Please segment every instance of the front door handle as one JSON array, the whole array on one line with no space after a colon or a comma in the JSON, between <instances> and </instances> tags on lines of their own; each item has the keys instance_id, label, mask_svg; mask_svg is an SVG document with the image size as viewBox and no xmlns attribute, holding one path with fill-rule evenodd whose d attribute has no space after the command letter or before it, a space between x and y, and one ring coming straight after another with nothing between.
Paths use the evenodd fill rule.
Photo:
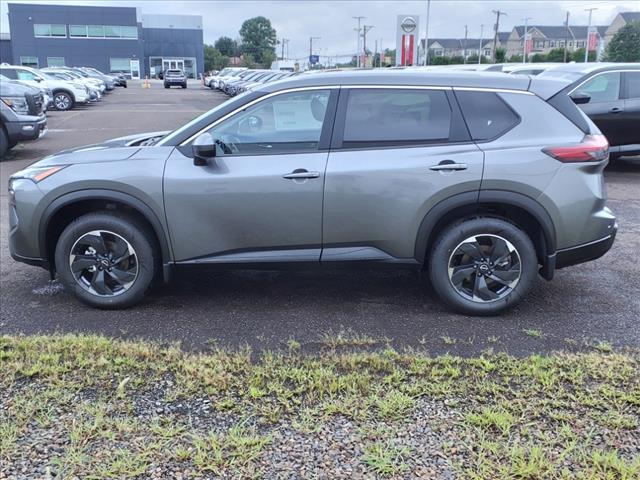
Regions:
<instances>
[{"instance_id":1,"label":"front door handle","mask_svg":"<svg viewBox=\"0 0 640 480\"><path fill-rule=\"evenodd\" d=\"M438 165L434 165L430 167L429 166L430 170L436 171L465 170L469 167L464 163L455 163L451 161L446 161L446 160L442 162L441 161Z\"/></svg>"},{"instance_id":2,"label":"front door handle","mask_svg":"<svg viewBox=\"0 0 640 480\"><path fill-rule=\"evenodd\" d=\"M294 179L292 180L301 179L309 179L318 178L320 175L320 173L315 171L308 171L304 169L297 169L292 172L284 175L283 176L284 179Z\"/></svg>"},{"instance_id":3,"label":"front door handle","mask_svg":"<svg viewBox=\"0 0 640 480\"><path fill-rule=\"evenodd\" d=\"M617 107L614 107L610 109L610 113L621 113L623 111L622 109Z\"/></svg>"}]
</instances>

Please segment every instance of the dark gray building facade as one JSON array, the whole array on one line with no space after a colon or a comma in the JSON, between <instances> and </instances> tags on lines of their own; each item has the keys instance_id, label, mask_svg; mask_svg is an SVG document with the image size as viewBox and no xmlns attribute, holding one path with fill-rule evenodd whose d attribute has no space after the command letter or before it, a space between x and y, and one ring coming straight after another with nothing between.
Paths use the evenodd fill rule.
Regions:
<instances>
[{"instance_id":1,"label":"dark gray building facade","mask_svg":"<svg viewBox=\"0 0 640 480\"><path fill-rule=\"evenodd\" d=\"M142 15L138 9L130 7L83 6L28 4L10 4L8 9L10 32L10 57L5 51L7 47L0 50L0 61L36 67L59 66L92 66L104 72L123 72L134 78L154 77L166 68L182 68L193 78L204 71L202 20L201 16L183 15Z\"/></svg>"}]
</instances>

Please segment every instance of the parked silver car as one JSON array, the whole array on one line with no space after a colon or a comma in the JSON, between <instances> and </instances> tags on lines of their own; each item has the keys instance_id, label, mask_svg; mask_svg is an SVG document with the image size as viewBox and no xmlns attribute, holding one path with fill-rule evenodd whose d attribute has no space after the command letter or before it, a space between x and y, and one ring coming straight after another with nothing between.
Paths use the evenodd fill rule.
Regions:
<instances>
[{"instance_id":1,"label":"parked silver car","mask_svg":"<svg viewBox=\"0 0 640 480\"><path fill-rule=\"evenodd\" d=\"M125 307L140 301L158 274L168 280L172 269L185 265L232 267L328 266L335 265L428 269L432 285L438 296L459 312L477 315L495 314L519 302L532 287L538 272L550 281L556 269L598 258L612 246L617 228L616 219L607 207L602 173L608 158L608 144L594 125L561 90L565 83L519 76L457 72L419 72L395 70L302 75L269 84L230 100L166 135L156 133L115 140L102 145L65 151L36 163L10 177L10 250L14 259L51 269L80 300L103 309Z\"/></svg>"}]
</instances>

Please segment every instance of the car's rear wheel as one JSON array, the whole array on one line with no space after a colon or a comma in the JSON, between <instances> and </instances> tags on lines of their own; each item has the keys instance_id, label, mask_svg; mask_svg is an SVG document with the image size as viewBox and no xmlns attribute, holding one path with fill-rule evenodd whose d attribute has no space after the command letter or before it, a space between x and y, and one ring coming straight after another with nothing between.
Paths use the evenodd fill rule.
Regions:
<instances>
[{"instance_id":1,"label":"car's rear wheel","mask_svg":"<svg viewBox=\"0 0 640 480\"><path fill-rule=\"evenodd\" d=\"M150 240L154 235L132 217L104 212L82 215L66 227L60 236L55 250L55 263L59 277L66 289L83 302L95 307L111 309L128 307L140 301L151 286L156 272L156 247Z\"/></svg>"},{"instance_id":2,"label":"car's rear wheel","mask_svg":"<svg viewBox=\"0 0 640 480\"><path fill-rule=\"evenodd\" d=\"M64 111L69 110L73 108L74 102L73 98L69 94L65 92L55 92L53 102L56 109L60 111Z\"/></svg>"},{"instance_id":3,"label":"car's rear wheel","mask_svg":"<svg viewBox=\"0 0 640 480\"><path fill-rule=\"evenodd\" d=\"M534 246L526 233L514 225L501 219L484 217L472 219L451 225L440 234L433 247L429 262L429 272L432 285L441 299L454 309L464 314L477 315L495 315L518 303L530 290L536 277L538 263Z\"/></svg>"}]
</instances>

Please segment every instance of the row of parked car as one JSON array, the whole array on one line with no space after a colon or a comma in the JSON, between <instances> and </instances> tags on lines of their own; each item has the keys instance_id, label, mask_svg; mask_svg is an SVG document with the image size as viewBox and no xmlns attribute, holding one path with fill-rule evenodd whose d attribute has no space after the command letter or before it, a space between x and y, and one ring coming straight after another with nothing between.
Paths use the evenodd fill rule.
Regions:
<instances>
[{"instance_id":1,"label":"row of parked car","mask_svg":"<svg viewBox=\"0 0 640 480\"><path fill-rule=\"evenodd\" d=\"M252 90L267 83L298 75L298 72L280 71L260 69L250 69L242 67L230 67L224 69L215 75L205 78L205 85L212 89L218 89L230 96L234 96L241 93Z\"/></svg>"},{"instance_id":2,"label":"row of parked car","mask_svg":"<svg viewBox=\"0 0 640 480\"><path fill-rule=\"evenodd\" d=\"M46 110L51 109L62 111L70 110L79 105L99 102L105 93L113 90L117 86L127 87L127 79L122 75L107 75L92 67L50 67L39 69L3 63L0 68L0 158L3 158L7 151L20 142L34 140L46 133Z\"/></svg>"}]
</instances>

